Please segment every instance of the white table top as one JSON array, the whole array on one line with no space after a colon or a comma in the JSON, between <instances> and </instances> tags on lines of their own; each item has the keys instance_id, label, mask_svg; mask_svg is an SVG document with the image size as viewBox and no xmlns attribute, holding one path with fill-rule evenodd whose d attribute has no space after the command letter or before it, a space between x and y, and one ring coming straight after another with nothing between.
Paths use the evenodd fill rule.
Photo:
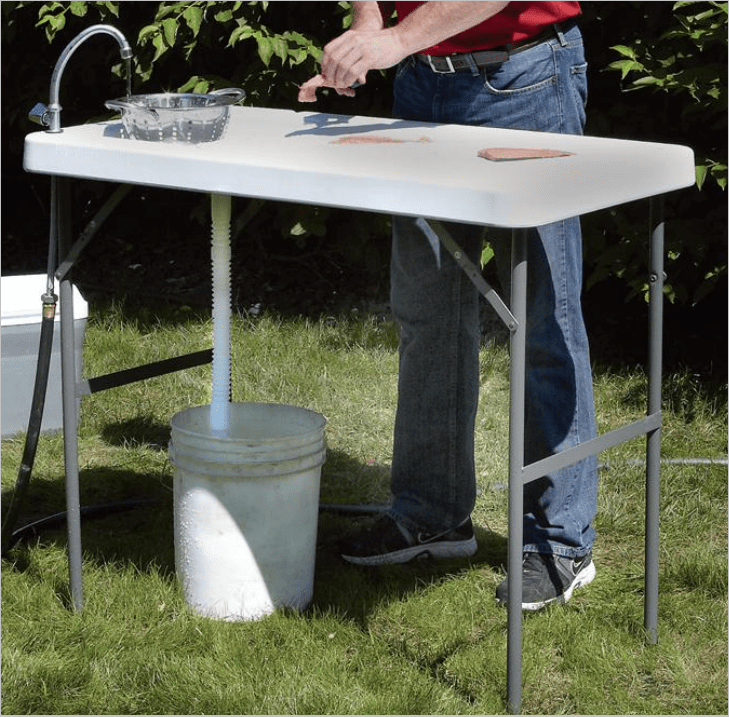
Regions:
<instances>
[{"instance_id":1,"label":"white table top","mask_svg":"<svg viewBox=\"0 0 729 717\"><path fill-rule=\"evenodd\" d=\"M693 185L695 180L693 150L684 146L455 125L404 122L390 119L232 106L228 129L222 140L198 144L149 142L122 138L119 120L65 128L61 133L36 132L25 137L25 170L48 174L367 210L516 228L536 226ZM495 147L552 149L572 152L571 156L496 162L478 157L478 150ZM336 143L345 138L364 138L365 144ZM388 143L370 143L381 139L402 140Z\"/></svg>"}]
</instances>

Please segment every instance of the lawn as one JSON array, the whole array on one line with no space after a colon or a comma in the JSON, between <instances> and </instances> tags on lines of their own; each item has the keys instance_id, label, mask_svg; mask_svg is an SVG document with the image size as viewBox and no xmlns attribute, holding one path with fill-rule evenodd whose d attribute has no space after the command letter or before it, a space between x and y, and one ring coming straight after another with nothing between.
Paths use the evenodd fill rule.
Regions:
<instances>
[{"instance_id":1,"label":"lawn","mask_svg":"<svg viewBox=\"0 0 729 717\"><path fill-rule=\"evenodd\" d=\"M320 513L314 600L305 612L282 611L260 621L231 623L197 617L187 608L175 578L172 509L172 469L167 456L170 418L178 411L210 401L209 365L83 398L80 429L81 494L85 506L135 498L150 501L146 506L83 522L85 610L77 614L69 608L64 530L51 528L19 544L2 564L2 714L498 714L506 712L506 611L494 601L494 589L503 578L506 555L508 356L505 346L492 343L481 350L482 393L477 423L478 502L473 516L480 550L470 560L365 569L342 563L335 550L336 540L371 517ZM636 440L602 454L595 582L576 593L569 604L524 617L523 712L531 714L727 714L727 468L695 459L726 459L726 395L686 371L666 375L663 456L671 460L662 469L659 645L647 646L643 634L643 579L644 441ZM356 315L307 320L238 315L233 324L233 400L291 403L325 414L328 452L322 475L321 502L369 504L386 502L397 376L397 333L388 319ZM92 306L84 350L84 370L88 376L211 346L210 317L183 308L163 313ZM644 413L646 380L640 368L594 369L599 428L604 432ZM47 434L41 440L22 524L64 509L62 437ZM16 478L23 446L21 437L2 442L2 484L4 504Z\"/></svg>"}]
</instances>

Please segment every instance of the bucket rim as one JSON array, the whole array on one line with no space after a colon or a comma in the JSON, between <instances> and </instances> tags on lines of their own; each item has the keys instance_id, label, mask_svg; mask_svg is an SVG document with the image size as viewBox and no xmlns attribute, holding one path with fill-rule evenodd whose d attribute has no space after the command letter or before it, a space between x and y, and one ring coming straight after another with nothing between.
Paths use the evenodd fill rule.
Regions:
<instances>
[{"instance_id":1,"label":"bucket rim","mask_svg":"<svg viewBox=\"0 0 729 717\"><path fill-rule=\"evenodd\" d=\"M312 425L299 432L284 436L268 438L267 437L248 439L213 435L208 425L209 433L203 433L180 425L183 416L210 410L212 404L203 404L190 407L173 415L170 424L173 431L187 436L202 437L207 441L214 443L229 443L233 440L242 440L251 441L263 445L277 442L287 438L293 438L300 439L310 434L314 435L322 433L327 423L326 416L314 410L291 404L268 402L230 402L231 414L234 406L265 410L290 410L311 420Z\"/></svg>"}]
</instances>

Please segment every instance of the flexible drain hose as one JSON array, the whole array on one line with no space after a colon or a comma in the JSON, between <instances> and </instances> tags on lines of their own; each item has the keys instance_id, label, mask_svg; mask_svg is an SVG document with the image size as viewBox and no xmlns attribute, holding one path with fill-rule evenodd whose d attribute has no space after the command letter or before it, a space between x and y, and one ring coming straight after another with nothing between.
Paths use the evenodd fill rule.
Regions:
<instances>
[{"instance_id":1,"label":"flexible drain hose","mask_svg":"<svg viewBox=\"0 0 729 717\"><path fill-rule=\"evenodd\" d=\"M9 549L13 530L26 495L35 458L41 427L52 349L56 303L54 294L49 302L49 295L43 295L43 312L40 331L39 353L35 381L25 445L14 492L2 525L2 556Z\"/></svg>"},{"instance_id":2,"label":"flexible drain hose","mask_svg":"<svg viewBox=\"0 0 729 717\"><path fill-rule=\"evenodd\" d=\"M13 532L26 495L37 450L44 408L51 359L56 306L58 299L54 292L54 274L57 262L59 221L58 177L52 175L50 190L50 211L49 248L47 260L47 282L46 293L41 297L43 304L36 375L24 450L10 506L4 517L1 530L1 554L4 558L7 552L17 540L17 534L23 530ZM86 245L106 218L129 191L130 186L124 184L108 199L83 233L81 244ZM67 272L83 246L76 245L65 259L66 268L63 273Z\"/></svg>"},{"instance_id":3,"label":"flexible drain hose","mask_svg":"<svg viewBox=\"0 0 729 717\"><path fill-rule=\"evenodd\" d=\"M1 529L1 554L3 558L10 547L13 531L29 485L40 433L51 359L56 306L58 298L54 292L54 272L57 259L58 245L58 196L59 190L57 177L52 176L50 190L50 210L49 247L47 261L47 278L46 291L41 298L42 302L42 317L40 331L39 350L33 394L24 450L10 506L4 517Z\"/></svg>"},{"instance_id":4,"label":"flexible drain hose","mask_svg":"<svg viewBox=\"0 0 729 717\"><path fill-rule=\"evenodd\" d=\"M7 549L11 549L15 544L25 539L36 536L43 530L58 528L67 520L67 511L61 511L28 524L12 532L9 539ZM154 505L160 502L155 499L129 499L112 503L94 506L82 506L80 510L81 518L98 518L133 509Z\"/></svg>"}]
</instances>

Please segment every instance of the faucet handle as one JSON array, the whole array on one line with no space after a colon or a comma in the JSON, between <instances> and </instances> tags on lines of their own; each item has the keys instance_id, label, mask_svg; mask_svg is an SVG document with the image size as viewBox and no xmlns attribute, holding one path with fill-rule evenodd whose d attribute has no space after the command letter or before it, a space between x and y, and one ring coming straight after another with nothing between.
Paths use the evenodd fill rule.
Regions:
<instances>
[{"instance_id":1,"label":"faucet handle","mask_svg":"<svg viewBox=\"0 0 729 717\"><path fill-rule=\"evenodd\" d=\"M42 126L48 127L50 125L50 121L48 113L48 109L46 105L40 102L38 102L30 111L28 115L30 120Z\"/></svg>"}]
</instances>

